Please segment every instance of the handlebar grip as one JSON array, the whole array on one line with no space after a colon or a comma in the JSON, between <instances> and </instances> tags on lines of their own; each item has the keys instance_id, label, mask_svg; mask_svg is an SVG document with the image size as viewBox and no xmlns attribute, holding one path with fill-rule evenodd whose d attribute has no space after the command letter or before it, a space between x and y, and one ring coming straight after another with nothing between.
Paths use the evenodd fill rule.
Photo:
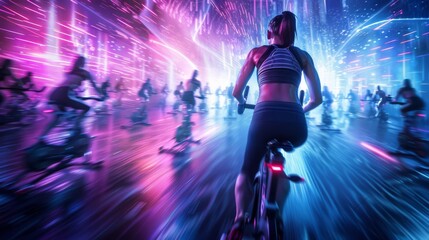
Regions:
<instances>
[{"instance_id":1,"label":"handlebar grip","mask_svg":"<svg viewBox=\"0 0 429 240\"><path fill-rule=\"evenodd\" d=\"M304 95L305 94L304 90L302 90L300 91L299 100L301 105L303 105Z\"/></svg>"},{"instance_id":2,"label":"handlebar grip","mask_svg":"<svg viewBox=\"0 0 429 240\"><path fill-rule=\"evenodd\" d=\"M246 86L244 90L243 96L245 100L244 104L238 104L237 111L237 113L241 115L241 113L242 115L246 107L246 102L249 91L249 86Z\"/></svg>"},{"instance_id":3,"label":"handlebar grip","mask_svg":"<svg viewBox=\"0 0 429 240\"><path fill-rule=\"evenodd\" d=\"M245 109L245 104L238 104L238 106L237 113L241 115L241 113L242 115Z\"/></svg>"}]
</instances>

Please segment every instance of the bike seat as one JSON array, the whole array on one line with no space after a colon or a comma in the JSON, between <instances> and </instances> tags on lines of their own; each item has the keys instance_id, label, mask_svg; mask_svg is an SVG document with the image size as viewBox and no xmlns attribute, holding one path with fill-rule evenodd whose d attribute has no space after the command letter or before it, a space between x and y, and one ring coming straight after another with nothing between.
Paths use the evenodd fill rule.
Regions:
<instances>
[{"instance_id":1,"label":"bike seat","mask_svg":"<svg viewBox=\"0 0 429 240\"><path fill-rule=\"evenodd\" d=\"M276 149L282 148L285 152L291 152L295 149L294 148L293 144L288 141L284 142L279 142L275 139L269 142L268 143L268 148L272 151Z\"/></svg>"}]
</instances>

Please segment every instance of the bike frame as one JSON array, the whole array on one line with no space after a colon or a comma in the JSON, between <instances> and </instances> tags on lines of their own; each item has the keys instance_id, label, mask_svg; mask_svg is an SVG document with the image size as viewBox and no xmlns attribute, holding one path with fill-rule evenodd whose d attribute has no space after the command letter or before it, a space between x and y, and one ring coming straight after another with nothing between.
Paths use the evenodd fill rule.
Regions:
<instances>
[{"instance_id":1,"label":"bike frame","mask_svg":"<svg viewBox=\"0 0 429 240\"><path fill-rule=\"evenodd\" d=\"M268 239L282 239L283 232L278 230L283 228L283 223L277 202L277 192L279 183L281 179L297 183L305 180L297 175L287 175L284 171L285 158L280 150L282 149L287 152L293 151L294 147L290 142L282 143L278 142L275 138L267 144L267 150L265 154L264 159L261 164L260 169L254 180L255 191L253 200L252 213L250 217L250 222L253 222L257 234L268 235ZM242 114L245 108L254 109L255 105L243 103L245 104L239 104L237 114ZM246 99L250 88L247 85L244 91L244 98ZM302 105L304 96L304 92L300 91L300 101Z\"/></svg>"},{"instance_id":2,"label":"bike frame","mask_svg":"<svg viewBox=\"0 0 429 240\"><path fill-rule=\"evenodd\" d=\"M255 179L255 195L253 205L253 211L250 219L253 223L257 234L269 235L269 239L275 239L282 236L282 232L279 231L280 224L284 223L278 220L282 218L281 216L277 202L277 192L279 183L281 179L289 180L284 171L285 158L280 150L283 149L288 152L293 151L293 147L291 143L282 144L274 140L267 144L267 151L260 166L260 170Z\"/></svg>"}]
</instances>

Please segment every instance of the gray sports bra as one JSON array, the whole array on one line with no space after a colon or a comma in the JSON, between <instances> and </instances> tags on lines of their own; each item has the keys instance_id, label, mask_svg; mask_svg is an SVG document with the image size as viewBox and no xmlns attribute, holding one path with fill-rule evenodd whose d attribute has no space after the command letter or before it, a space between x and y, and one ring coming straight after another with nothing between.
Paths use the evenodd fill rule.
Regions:
<instances>
[{"instance_id":1,"label":"gray sports bra","mask_svg":"<svg viewBox=\"0 0 429 240\"><path fill-rule=\"evenodd\" d=\"M283 47L276 45L270 45L267 50L261 58L257 65L258 81L260 86L267 83L287 83L292 84L298 87L301 81L302 65L298 58L299 58L293 46L289 47Z\"/></svg>"}]
</instances>

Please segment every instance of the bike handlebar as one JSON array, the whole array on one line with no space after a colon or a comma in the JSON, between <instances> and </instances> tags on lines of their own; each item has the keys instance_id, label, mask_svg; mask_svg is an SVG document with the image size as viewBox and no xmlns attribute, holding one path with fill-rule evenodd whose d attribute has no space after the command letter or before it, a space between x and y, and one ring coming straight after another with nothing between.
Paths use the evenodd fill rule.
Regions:
<instances>
[{"instance_id":1,"label":"bike handlebar","mask_svg":"<svg viewBox=\"0 0 429 240\"><path fill-rule=\"evenodd\" d=\"M397 105L405 105L408 103L404 102L398 102L394 101L396 102L390 101L390 104Z\"/></svg>"},{"instance_id":2,"label":"bike handlebar","mask_svg":"<svg viewBox=\"0 0 429 240\"><path fill-rule=\"evenodd\" d=\"M82 100L90 100L103 101L107 98L103 96L104 97L82 97L78 96L80 97L75 97Z\"/></svg>"}]
</instances>

